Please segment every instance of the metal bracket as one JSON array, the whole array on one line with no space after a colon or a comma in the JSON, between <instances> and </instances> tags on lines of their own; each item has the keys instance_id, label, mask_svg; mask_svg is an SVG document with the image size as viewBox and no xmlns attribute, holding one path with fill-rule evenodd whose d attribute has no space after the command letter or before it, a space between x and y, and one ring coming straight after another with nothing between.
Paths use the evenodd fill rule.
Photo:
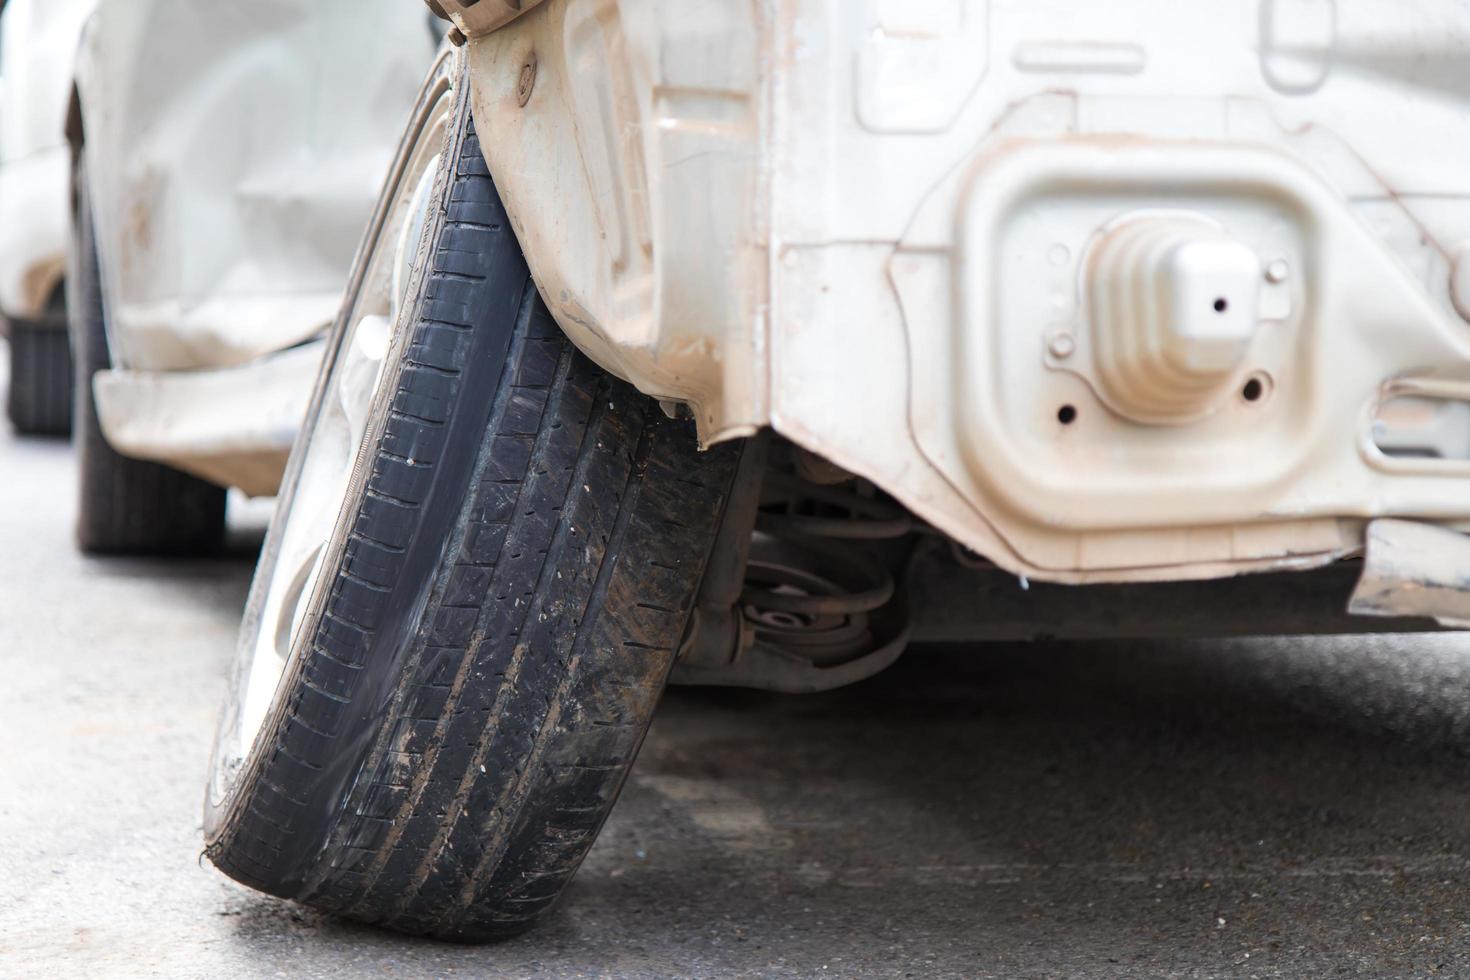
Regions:
<instances>
[{"instance_id":1,"label":"metal bracket","mask_svg":"<svg viewBox=\"0 0 1470 980\"><path fill-rule=\"evenodd\" d=\"M452 22L465 37L472 38L489 34L539 4L542 0L426 0L428 7L435 15Z\"/></svg>"},{"instance_id":2,"label":"metal bracket","mask_svg":"<svg viewBox=\"0 0 1470 980\"><path fill-rule=\"evenodd\" d=\"M1369 523L1365 532L1366 550L1362 575L1349 603L1349 612L1358 615L1431 618L1445 626L1470 629L1470 536L1435 525L1400 519L1378 519Z\"/></svg>"}]
</instances>

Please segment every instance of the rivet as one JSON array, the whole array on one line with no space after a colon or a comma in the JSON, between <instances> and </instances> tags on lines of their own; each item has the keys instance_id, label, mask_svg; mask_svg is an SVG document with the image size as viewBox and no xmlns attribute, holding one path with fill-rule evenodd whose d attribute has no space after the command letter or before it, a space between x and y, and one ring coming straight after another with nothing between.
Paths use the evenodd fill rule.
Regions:
<instances>
[{"instance_id":1,"label":"rivet","mask_svg":"<svg viewBox=\"0 0 1470 980\"><path fill-rule=\"evenodd\" d=\"M1278 258L1271 261L1266 267L1265 276L1268 282L1275 284L1283 283L1288 277L1290 270L1286 260Z\"/></svg>"},{"instance_id":2,"label":"rivet","mask_svg":"<svg viewBox=\"0 0 1470 980\"><path fill-rule=\"evenodd\" d=\"M1060 360L1069 358L1076 351L1076 343L1073 334L1063 331L1052 335L1048 342L1048 352L1055 358Z\"/></svg>"}]
</instances>

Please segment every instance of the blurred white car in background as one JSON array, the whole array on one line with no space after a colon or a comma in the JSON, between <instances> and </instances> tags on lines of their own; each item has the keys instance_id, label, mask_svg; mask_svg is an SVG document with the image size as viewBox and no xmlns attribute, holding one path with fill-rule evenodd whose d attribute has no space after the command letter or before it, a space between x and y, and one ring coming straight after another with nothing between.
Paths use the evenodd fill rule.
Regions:
<instances>
[{"instance_id":1,"label":"blurred white car in background","mask_svg":"<svg viewBox=\"0 0 1470 980\"><path fill-rule=\"evenodd\" d=\"M8 334L11 365L7 412L17 431L28 434L65 435L70 429L72 402L72 369L67 347L62 280L67 240L67 215L71 162L64 131L71 90L77 41L96 0L9 0L0 12L0 72L5 84L0 106L0 312Z\"/></svg>"},{"instance_id":2,"label":"blurred white car in background","mask_svg":"<svg viewBox=\"0 0 1470 980\"><path fill-rule=\"evenodd\" d=\"M76 435L81 475L78 543L92 552L206 551L221 539L226 488L273 495L305 407L321 356L320 335L336 314L352 258L419 84L440 38L424 9L401 0L268 0L247 5L193 0L101 0L82 35L66 132L72 144L75 196L68 313L78 380Z\"/></svg>"}]
</instances>

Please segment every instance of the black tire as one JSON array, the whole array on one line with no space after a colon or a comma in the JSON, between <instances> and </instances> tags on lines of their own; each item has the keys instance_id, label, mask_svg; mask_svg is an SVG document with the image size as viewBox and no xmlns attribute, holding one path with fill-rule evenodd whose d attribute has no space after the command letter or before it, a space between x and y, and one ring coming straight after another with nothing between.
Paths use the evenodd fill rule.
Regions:
<instances>
[{"instance_id":1,"label":"black tire","mask_svg":"<svg viewBox=\"0 0 1470 980\"><path fill-rule=\"evenodd\" d=\"M161 464L122 456L108 444L99 423L92 385L93 374L111 366L105 320L106 314L84 164L79 162L75 176L76 200L67 278L67 316L75 365L74 441L77 451L80 480L76 539L84 553L205 555L219 549L224 539L226 489Z\"/></svg>"},{"instance_id":2,"label":"black tire","mask_svg":"<svg viewBox=\"0 0 1470 980\"><path fill-rule=\"evenodd\" d=\"M205 818L207 856L226 874L257 889L396 930L460 941L486 941L517 934L546 912L575 872L614 803L639 746L684 630L734 471L737 449L699 454L692 425L667 419L654 402L599 369L568 343L537 294L478 145L462 83L455 99L426 236L410 289L412 300L378 389L363 449L316 590L266 721L240 768L222 766L231 720L227 711ZM329 353L307 425L320 409L336 350ZM273 558L269 539L251 600L253 607Z\"/></svg>"},{"instance_id":3,"label":"black tire","mask_svg":"<svg viewBox=\"0 0 1470 980\"><path fill-rule=\"evenodd\" d=\"M54 314L43 320L12 318L7 322L10 362L7 413L16 432L25 435L63 437L70 434L73 398L73 370L64 311L58 301Z\"/></svg>"}]
</instances>

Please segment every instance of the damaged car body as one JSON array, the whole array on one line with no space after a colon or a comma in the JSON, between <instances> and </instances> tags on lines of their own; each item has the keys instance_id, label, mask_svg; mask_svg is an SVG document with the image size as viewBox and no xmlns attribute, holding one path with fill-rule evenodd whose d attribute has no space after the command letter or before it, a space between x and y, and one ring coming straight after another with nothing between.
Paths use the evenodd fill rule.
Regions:
<instances>
[{"instance_id":1,"label":"damaged car body","mask_svg":"<svg viewBox=\"0 0 1470 980\"><path fill-rule=\"evenodd\" d=\"M102 0L94 5L77 49L66 128L71 224L67 307L76 366L76 435L81 475L77 538L82 550L99 553L208 552L223 538L227 488L262 497L275 493L321 360L322 336L340 304L348 266L407 107L439 40L421 11L385 0L352 7L376 19L352 31L331 33L334 17L348 8L289 0L273 4L269 15L235 6L163 0ZM358 58L374 65L365 75Z\"/></svg>"},{"instance_id":2,"label":"damaged car body","mask_svg":"<svg viewBox=\"0 0 1470 980\"><path fill-rule=\"evenodd\" d=\"M471 19L482 5L443 4L468 36L477 118L498 135L485 151L530 264L558 322L589 356L657 398L689 407L707 444L768 429L891 496L933 528L1015 577L1070 584L1179 581L1321 567L1362 553L1371 521L1392 516L1453 526L1470 514L1470 442L1455 429L1469 396L1470 222L1464 179L1443 149L1470 139L1463 101L1464 58L1449 40L1460 12L1436 3L1342 5L1294 0L1185 9L1145 2L1040 12L1012 3L681 5L605 2L543 2L509 25Z\"/></svg>"},{"instance_id":3,"label":"damaged car body","mask_svg":"<svg viewBox=\"0 0 1470 980\"><path fill-rule=\"evenodd\" d=\"M1470 544L1470 180L1455 163L1470 146L1468 14L1444 2L1030 3L1011 1L429 0L455 27L409 127L340 313L254 586L206 810L207 854L252 887L409 932L480 941L518 933L551 908L612 806L665 680L811 693L872 677L916 641L1436 629L1464 624Z\"/></svg>"}]
</instances>

